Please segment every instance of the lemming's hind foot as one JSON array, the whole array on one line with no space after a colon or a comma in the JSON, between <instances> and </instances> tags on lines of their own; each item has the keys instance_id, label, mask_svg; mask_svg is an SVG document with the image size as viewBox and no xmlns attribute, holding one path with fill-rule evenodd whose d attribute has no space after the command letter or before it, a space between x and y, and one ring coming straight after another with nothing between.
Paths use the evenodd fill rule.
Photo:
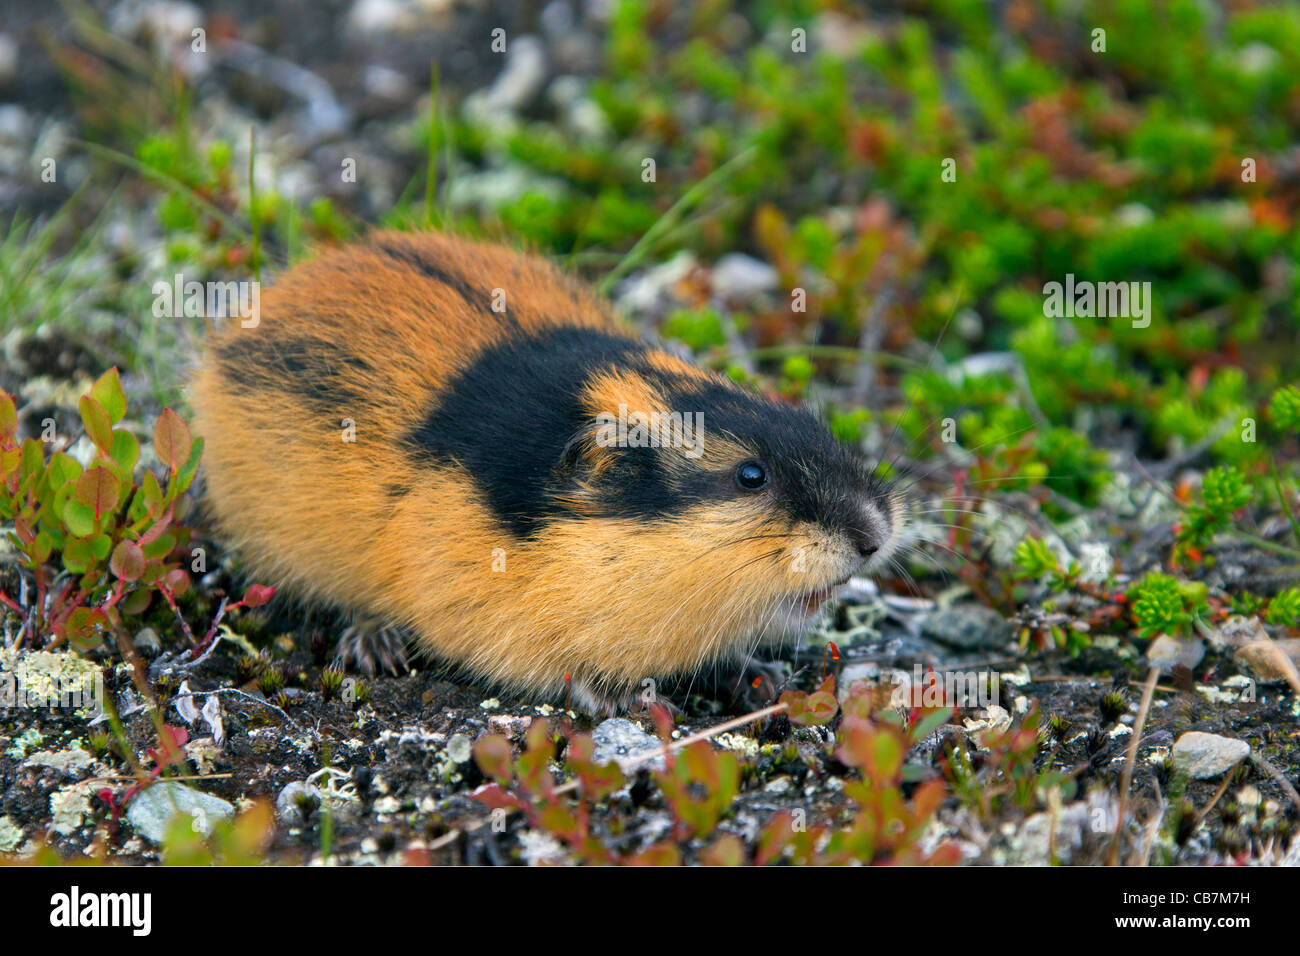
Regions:
<instances>
[{"instance_id":1,"label":"lemming's hind foot","mask_svg":"<svg viewBox=\"0 0 1300 956\"><path fill-rule=\"evenodd\" d=\"M569 684L568 701L572 706L593 716L613 717L623 713L635 713L649 710L651 704L661 704L675 710L671 702L644 691L640 693L624 689L617 690L592 683L575 676Z\"/></svg>"},{"instance_id":2,"label":"lemming's hind foot","mask_svg":"<svg viewBox=\"0 0 1300 956\"><path fill-rule=\"evenodd\" d=\"M356 621L343 632L336 649L336 655L345 668L357 670L369 676L383 671L399 673L408 669L407 660L407 649L410 644L410 637L402 628L383 624L378 619L367 618Z\"/></svg>"}]
</instances>

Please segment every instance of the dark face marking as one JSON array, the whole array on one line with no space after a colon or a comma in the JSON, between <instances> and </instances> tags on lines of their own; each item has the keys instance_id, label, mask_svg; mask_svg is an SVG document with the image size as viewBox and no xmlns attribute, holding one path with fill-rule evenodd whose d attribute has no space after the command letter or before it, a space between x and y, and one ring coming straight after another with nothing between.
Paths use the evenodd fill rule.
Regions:
<instances>
[{"instance_id":1,"label":"dark face marking","mask_svg":"<svg viewBox=\"0 0 1300 956\"><path fill-rule=\"evenodd\" d=\"M585 423L580 401L581 385L596 372L627 363L640 348L636 342L610 334L567 328L530 339L511 339L483 351L474 363L450 383L442 401L407 435L406 444L417 457L436 464L458 463L477 481L496 515L511 532L523 538L533 534L541 523L562 513L552 500L556 463L560 461L571 436Z\"/></svg>"},{"instance_id":2,"label":"dark face marking","mask_svg":"<svg viewBox=\"0 0 1300 956\"><path fill-rule=\"evenodd\" d=\"M594 376L616 369L641 375L680 413L702 412L705 445L714 436L742 444L764 467L771 480L759 490L747 491L737 484L733 466L721 471L705 462L683 469L681 451L634 447L601 449L609 457L591 479L597 491L600 515L627 517L672 516L704 502L761 496L786 522L813 521L851 535L862 532L862 496L876 493L865 465L846 449L807 411L757 396L724 382L704 382L667 373L651 365L651 348L630 338L595 330L560 328L491 346L449 384L443 399L406 435L405 444L418 459L441 465L459 464L475 481L502 525L520 538L531 536L546 522L564 517L583 517L564 506L563 497L574 485L565 465L592 422L583 404L584 389Z\"/></svg>"},{"instance_id":3,"label":"dark face marking","mask_svg":"<svg viewBox=\"0 0 1300 956\"><path fill-rule=\"evenodd\" d=\"M371 371L371 366L365 359L329 341L305 338L282 340L255 334L242 334L229 339L216 348L216 358L223 372L230 380L251 391L270 390L301 398L312 407L327 415L334 416L356 408L365 399L346 384L346 380Z\"/></svg>"},{"instance_id":4,"label":"dark face marking","mask_svg":"<svg viewBox=\"0 0 1300 956\"><path fill-rule=\"evenodd\" d=\"M708 434L724 433L751 450L768 475L763 489L755 492L735 491L740 494L766 495L789 522L812 522L832 532L844 533L863 553L877 547L864 524L863 501L874 501L886 494L886 486L872 475L865 462L842 444L808 410L764 398L725 383L689 383L674 394L674 408L705 409L705 427Z\"/></svg>"}]
</instances>

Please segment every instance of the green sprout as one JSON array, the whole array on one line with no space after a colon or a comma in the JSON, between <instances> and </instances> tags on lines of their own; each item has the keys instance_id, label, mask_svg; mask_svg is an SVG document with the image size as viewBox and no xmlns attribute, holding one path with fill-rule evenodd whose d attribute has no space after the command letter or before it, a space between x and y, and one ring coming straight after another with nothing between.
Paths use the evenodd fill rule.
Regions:
<instances>
[{"instance_id":1,"label":"green sprout","mask_svg":"<svg viewBox=\"0 0 1300 956\"><path fill-rule=\"evenodd\" d=\"M1205 584L1184 582L1163 573L1155 572L1144 577L1129 594L1134 615L1139 627L1139 637L1146 639L1162 633L1176 637L1207 609Z\"/></svg>"},{"instance_id":2,"label":"green sprout","mask_svg":"<svg viewBox=\"0 0 1300 956\"><path fill-rule=\"evenodd\" d=\"M1300 625L1300 588L1293 587L1284 590L1275 595L1268 603L1265 618L1269 623L1291 627Z\"/></svg>"}]
</instances>

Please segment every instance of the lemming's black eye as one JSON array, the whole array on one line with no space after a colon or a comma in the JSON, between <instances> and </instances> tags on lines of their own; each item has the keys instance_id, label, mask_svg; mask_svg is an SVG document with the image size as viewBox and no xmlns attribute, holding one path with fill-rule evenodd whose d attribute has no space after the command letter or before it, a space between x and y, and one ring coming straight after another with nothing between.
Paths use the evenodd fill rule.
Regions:
<instances>
[{"instance_id":1,"label":"lemming's black eye","mask_svg":"<svg viewBox=\"0 0 1300 956\"><path fill-rule=\"evenodd\" d=\"M736 471L736 482L743 489L749 491L759 490L767 484L768 478L766 469L759 462L749 461L741 464Z\"/></svg>"}]
</instances>

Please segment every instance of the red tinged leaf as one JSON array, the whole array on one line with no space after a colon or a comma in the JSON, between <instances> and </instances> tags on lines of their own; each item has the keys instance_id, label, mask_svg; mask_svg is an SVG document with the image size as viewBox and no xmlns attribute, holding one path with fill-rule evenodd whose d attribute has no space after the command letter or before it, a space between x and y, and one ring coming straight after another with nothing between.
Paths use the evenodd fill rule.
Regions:
<instances>
[{"instance_id":1,"label":"red tinged leaf","mask_svg":"<svg viewBox=\"0 0 1300 956\"><path fill-rule=\"evenodd\" d=\"M110 560L110 570L120 578L127 581L136 581L143 575L145 566L145 557L142 549L137 543L129 540L123 540L114 548Z\"/></svg>"},{"instance_id":2,"label":"red tinged leaf","mask_svg":"<svg viewBox=\"0 0 1300 956\"><path fill-rule=\"evenodd\" d=\"M641 866L679 866L681 862L680 849L668 841L660 841L628 859L627 864Z\"/></svg>"},{"instance_id":3,"label":"red tinged leaf","mask_svg":"<svg viewBox=\"0 0 1300 956\"><path fill-rule=\"evenodd\" d=\"M512 753L509 742L504 736L490 734L479 737L473 744L473 753L480 770L487 776L495 780L502 785L507 784L513 779Z\"/></svg>"},{"instance_id":4,"label":"red tinged leaf","mask_svg":"<svg viewBox=\"0 0 1300 956\"><path fill-rule=\"evenodd\" d=\"M107 618L103 611L97 608L78 607L72 611L64 625L64 632L73 648L82 653L87 653L99 647L102 642L100 630L109 624Z\"/></svg>"},{"instance_id":5,"label":"red tinged leaf","mask_svg":"<svg viewBox=\"0 0 1300 956\"><path fill-rule=\"evenodd\" d=\"M168 505L166 512L140 537L139 544L143 547L150 545L160 537L170 525L173 518L173 505Z\"/></svg>"},{"instance_id":6,"label":"red tinged leaf","mask_svg":"<svg viewBox=\"0 0 1300 956\"><path fill-rule=\"evenodd\" d=\"M705 865L714 866L742 866L745 861L744 843L735 835L728 834L722 836L702 852L701 859Z\"/></svg>"},{"instance_id":7,"label":"red tinged leaf","mask_svg":"<svg viewBox=\"0 0 1300 956\"><path fill-rule=\"evenodd\" d=\"M251 585L247 590L241 603L246 607L253 608L262 606L268 603L274 595L276 589L272 586L256 585Z\"/></svg>"},{"instance_id":8,"label":"red tinged leaf","mask_svg":"<svg viewBox=\"0 0 1300 956\"><path fill-rule=\"evenodd\" d=\"M838 703L833 691L833 677L828 677L827 682L822 685L823 689L810 694L798 691L785 691L778 701L788 706L787 716L791 723L802 726L822 725L830 721L838 711Z\"/></svg>"},{"instance_id":9,"label":"red tinged leaf","mask_svg":"<svg viewBox=\"0 0 1300 956\"><path fill-rule=\"evenodd\" d=\"M184 748L190 739L186 728L164 725L159 736L159 746L155 748L148 748L147 752L156 762L158 769L164 768L170 765L182 762L185 758Z\"/></svg>"},{"instance_id":10,"label":"red tinged leaf","mask_svg":"<svg viewBox=\"0 0 1300 956\"><path fill-rule=\"evenodd\" d=\"M163 410L155 426L154 435L154 447L157 457L175 474L189 459L193 443L193 439L188 427L181 417L169 408Z\"/></svg>"},{"instance_id":11,"label":"red tinged leaf","mask_svg":"<svg viewBox=\"0 0 1300 956\"><path fill-rule=\"evenodd\" d=\"M187 571L177 568L168 572L165 576L165 583L167 587L175 596L179 596L189 592L191 585L191 580Z\"/></svg>"},{"instance_id":12,"label":"red tinged leaf","mask_svg":"<svg viewBox=\"0 0 1300 956\"><path fill-rule=\"evenodd\" d=\"M0 441L12 442L16 436L17 418L15 405L11 396L7 393L0 391Z\"/></svg>"},{"instance_id":13,"label":"red tinged leaf","mask_svg":"<svg viewBox=\"0 0 1300 956\"><path fill-rule=\"evenodd\" d=\"M77 481L75 494L78 501L94 512L95 519L99 520L103 515L112 511L119 502L120 484L115 474L109 469L102 466L95 466L83 473Z\"/></svg>"},{"instance_id":14,"label":"red tinged leaf","mask_svg":"<svg viewBox=\"0 0 1300 956\"><path fill-rule=\"evenodd\" d=\"M87 436L105 455L111 451L113 441L112 420L109 412L93 397L86 395L79 399L78 407Z\"/></svg>"}]
</instances>

